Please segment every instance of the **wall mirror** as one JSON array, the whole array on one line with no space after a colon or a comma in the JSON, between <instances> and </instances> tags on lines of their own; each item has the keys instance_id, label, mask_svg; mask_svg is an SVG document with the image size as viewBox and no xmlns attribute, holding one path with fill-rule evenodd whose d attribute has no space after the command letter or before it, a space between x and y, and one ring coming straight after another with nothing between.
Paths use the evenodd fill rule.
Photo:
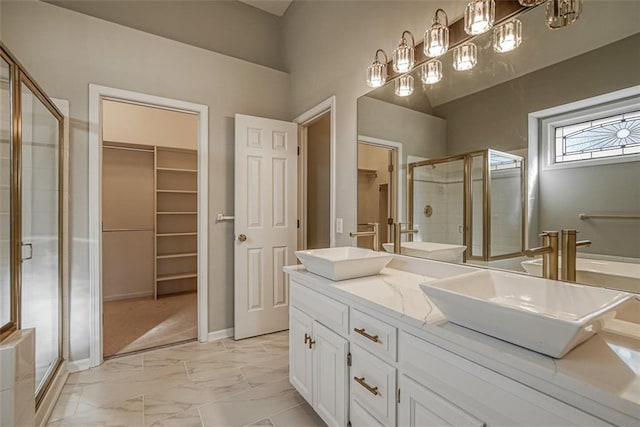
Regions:
<instances>
[{"instance_id":1,"label":"wall mirror","mask_svg":"<svg viewBox=\"0 0 640 427\"><path fill-rule=\"evenodd\" d=\"M442 79L433 85L421 82L421 66L410 71L415 86L409 96L396 96L396 79L358 99L358 224L363 228L376 221L384 228L378 250L393 250L393 230L386 222L408 223L402 227L414 231L402 235L402 254L511 270L529 274L541 274L541 260L525 256L525 249L540 246L539 233L549 230L578 230L578 240L589 239L591 246L578 248L577 282L640 292L640 55L640 28L637 24L640 3L624 1L586 1L580 19L565 28L551 31L545 23L545 5L527 9L516 16L522 24L522 44L506 54L494 51L492 30L471 40L477 47L477 64L467 72L454 70L452 50L442 56ZM378 163L371 160L370 147L382 148ZM371 241L357 239L360 246L371 247Z\"/></svg>"}]
</instances>

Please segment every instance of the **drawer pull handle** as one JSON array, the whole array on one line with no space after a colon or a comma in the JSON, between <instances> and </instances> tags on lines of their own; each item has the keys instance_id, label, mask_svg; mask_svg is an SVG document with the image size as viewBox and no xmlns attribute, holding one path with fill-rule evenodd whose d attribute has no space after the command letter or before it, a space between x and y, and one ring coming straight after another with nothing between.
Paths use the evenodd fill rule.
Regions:
<instances>
[{"instance_id":1,"label":"drawer pull handle","mask_svg":"<svg viewBox=\"0 0 640 427\"><path fill-rule=\"evenodd\" d=\"M379 336L377 335L372 335L368 334L365 330L365 328L360 329L358 328L354 328L354 331L359 334L372 341L377 343L378 341L379 343Z\"/></svg>"},{"instance_id":2,"label":"drawer pull handle","mask_svg":"<svg viewBox=\"0 0 640 427\"><path fill-rule=\"evenodd\" d=\"M313 341L310 337L308 345L309 350L310 348L311 350L313 346L316 342L314 339Z\"/></svg>"},{"instance_id":3,"label":"drawer pull handle","mask_svg":"<svg viewBox=\"0 0 640 427\"><path fill-rule=\"evenodd\" d=\"M306 345L311 338L307 333L305 333L304 338L304 344Z\"/></svg>"},{"instance_id":4,"label":"drawer pull handle","mask_svg":"<svg viewBox=\"0 0 640 427\"><path fill-rule=\"evenodd\" d=\"M366 383L365 381L365 377L360 377L354 376L354 380L362 386L371 393L376 396L379 394L378 391L378 387L373 387Z\"/></svg>"}]
</instances>

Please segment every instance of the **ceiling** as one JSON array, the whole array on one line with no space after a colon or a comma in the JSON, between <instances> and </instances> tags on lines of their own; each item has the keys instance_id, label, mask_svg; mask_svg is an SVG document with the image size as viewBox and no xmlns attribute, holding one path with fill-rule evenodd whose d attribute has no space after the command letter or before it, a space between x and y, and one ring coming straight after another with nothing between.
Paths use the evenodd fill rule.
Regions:
<instances>
[{"instance_id":1,"label":"ceiling","mask_svg":"<svg viewBox=\"0 0 640 427\"><path fill-rule=\"evenodd\" d=\"M272 14L279 17L283 16L293 0L237 0L239 1Z\"/></svg>"}]
</instances>

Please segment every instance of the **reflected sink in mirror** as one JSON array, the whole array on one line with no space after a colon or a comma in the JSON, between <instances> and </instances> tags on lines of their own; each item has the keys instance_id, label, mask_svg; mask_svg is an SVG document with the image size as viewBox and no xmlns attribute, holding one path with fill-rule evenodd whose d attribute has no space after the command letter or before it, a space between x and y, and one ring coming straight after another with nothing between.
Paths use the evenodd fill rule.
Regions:
<instances>
[{"instance_id":1,"label":"reflected sink in mirror","mask_svg":"<svg viewBox=\"0 0 640 427\"><path fill-rule=\"evenodd\" d=\"M576 261L576 281L580 283L604 287L610 287L630 292L640 293L640 264L591 259L579 258ZM534 276L542 277L542 259L537 258L532 260L522 261L521 264L527 273Z\"/></svg>"},{"instance_id":2,"label":"reflected sink in mirror","mask_svg":"<svg viewBox=\"0 0 640 427\"><path fill-rule=\"evenodd\" d=\"M392 259L393 255L361 248L351 247L337 247L331 248L295 251L295 255L309 271L334 281L337 281L360 277L364 277L378 274Z\"/></svg>"},{"instance_id":3,"label":"reflected sink in mirror","mask_svg":"<svg viewBox=\"0 0 640 427\"><path fill-rule=\"evenodd\" d=\"M416 242L401 242L401 254L411 256L434 260L458 263L463 261L463 254L467 246L461 245L448 244L429 242ZM387 252L392 253L394 252L394 243L383 243L383 247Z\"/></svg>"},{"instance_id":4,"label":"reflected sink in mirror","mask_svg":"<svg viewBox=\"0 0 640 427\"><path fill-rule=\"evenodd\" d=\"M619 291L536 278L500 271L481 271L461 275L420 285L422 289L449 321L474 330L556 358L561 358L574 347L591 337L603 327L605 320L615 316L615 309L632 298L632 294Z\"/></svg>"}]
</instances>

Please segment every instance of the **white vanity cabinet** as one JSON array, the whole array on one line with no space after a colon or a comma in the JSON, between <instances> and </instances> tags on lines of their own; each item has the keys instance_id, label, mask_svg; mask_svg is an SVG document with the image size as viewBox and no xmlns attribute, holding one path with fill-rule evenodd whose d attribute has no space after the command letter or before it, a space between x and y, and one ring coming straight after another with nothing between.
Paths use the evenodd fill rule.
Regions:
<instances>
[{"instance_id":1,"label":"white vanity cabinet","mask_svg":"<svg viewBox=\"0 0 640 427\"><path fill-rule=\"evenodd\" d=\"M348 422L348 392L349 388L348 367L349 341L325 326L322 322L327 320L322 313L335 313L334 309L341 313L340 304L321 295L308 294L308 290L299 288L292 283L291 290L289 354L290 370L289 375L291 383L330 427L345 427ZM313 300L301 300L300 297L313 297ZM335 318L326 323L335 324ZM308 305L312 305L314 309L309 309Z\"/></svg>"},{"instance_id":2,"label":"white vanity cabinet","mask_svg":"<svg viewBox=\"0 0 640 427\"><path fill-rule=\"evenodd\" d=\"M592 426L631 425L625 421L607 423L608 415L594 416L590 414L596 407L588 401L576 407L579 395L566 394L568 404L543 389L535 389L448 349L448 341L433 336L428 328L439 328L422 323L422 329L407 323L402 316L394 317L393 312L382 312L373 303L331 287L332 282L293 272L290 279L290 381L329 426L367 427L372 426L406 426L419 427L442 426Z\"/></svg>"}]
</instances>

